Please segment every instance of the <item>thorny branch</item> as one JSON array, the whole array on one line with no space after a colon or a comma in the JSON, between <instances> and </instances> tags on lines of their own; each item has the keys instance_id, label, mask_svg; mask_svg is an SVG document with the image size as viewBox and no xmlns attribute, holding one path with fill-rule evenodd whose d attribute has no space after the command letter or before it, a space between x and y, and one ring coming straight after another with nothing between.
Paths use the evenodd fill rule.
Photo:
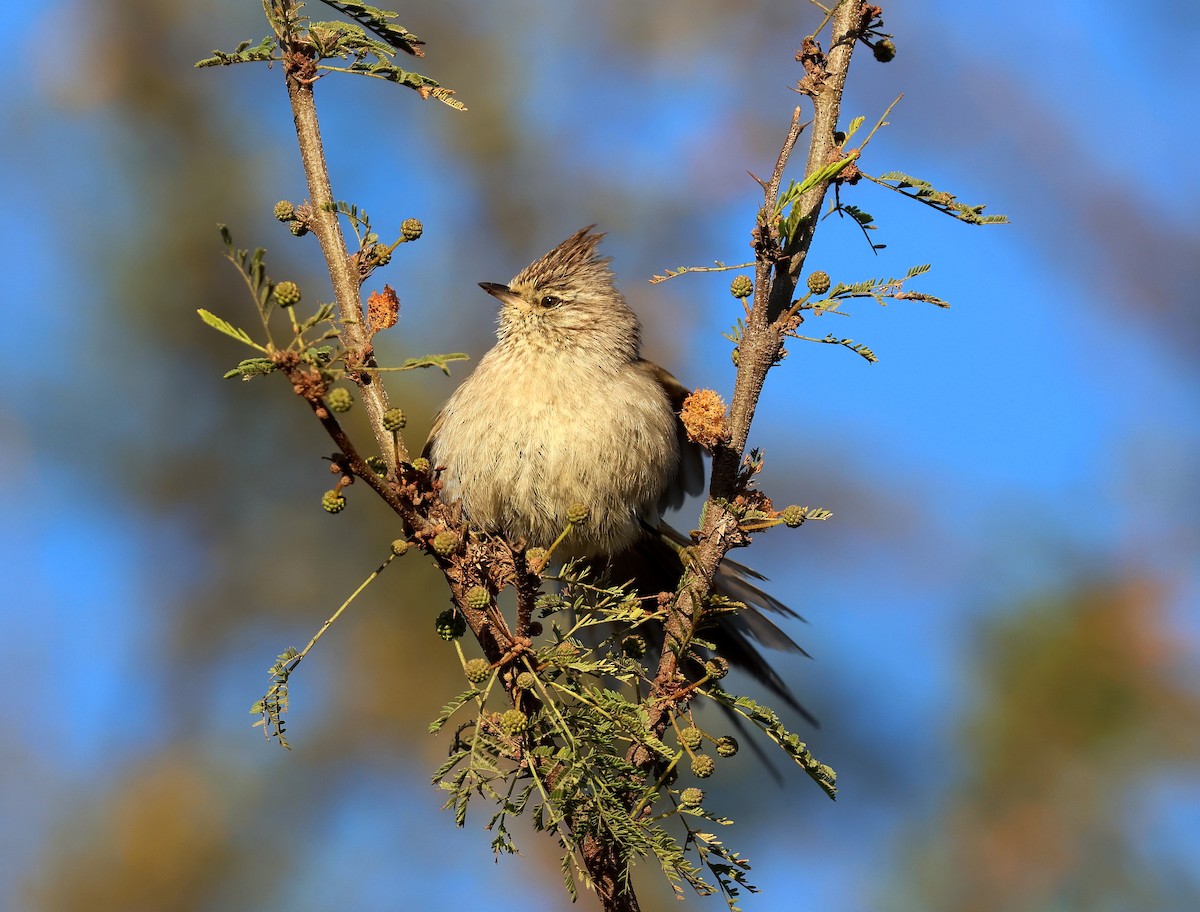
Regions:
<instances>
[{"instance_id":1,"label":"thorny branch","mask_svg":"<svg viewBox=\"0 0 1200 912\"><path fill-rule=\"evenodd\" d=\"M776 208L784 170L802 130L800 108L796 108L769 182L763 183L764 199L752 237L756 261L754 298L739 345L738 367L728 421L728 438L714 447L709 493L696 543L688 560L676 603L666 625L666 638L652 692L660 702L651 717L651 729L659 736L665 730L675 703L686 699L680 668L683 657L678 653L698 625L720 561L731 548L748 542L729 505L745 492L751 473L743 465L749 430L766 375L779 358L785 337L786 314L812 240L818 212L832 179L818 182L800 197L801 226L785 244L779 234ZM863 0L841 0L830 13L830 51L822 52L815 36L807 36L797 57L806 69L797 89L811 98L815 112L811 123L806 175L811 175L844 155L835 135L846 78L855 44L868 26L873 9Z\"/></svg>"},{"instance_id":2,"label":"thorny branch","mask_svg":"<svg viewBox=\"0 0 1200 912\"><path fill-rule=\"evenodd\" d=\"M320 132L313 89L317 77L312 46L294 40L293 33L285 31L280 36L286 84L293 112L298 142L312 205L311 227L319 242L328 268L340 317L341 335L347 351L347 364L352 368L376 367L368 330L364 321L360 290L361 278L354 259L347 249L333 195ZM352 370L351 375L359 388L373 433L387 464L392 468L408 456L401 439L392 435L383 425L383 416L389 407L386 390L371 371ZM286 23L296 15L295 0L279 0L279 10Z\"/></svg>"},{"instance_id":3,"label":"thorny branch","mask_svg":"<svg viewBox=\"0 0 1200 912\"><path fill-rule=\"evenodd\" d=\"M456 511L438 500L436 478L410 465L403 440L383 425L389 401L377 374L369 330L363 318L361 287L363 276L347 247L336 211L317 118L313 89L318 78L312 49L288 29L298 7L294 0L273 0L283 26L279 31L287 87L312 204L311 227L319 241L330 272L350 374L359 387L375 439L388 467L387 477L378 476L367 464L322 401L319 389L305 388L301 364L281 365L340 450L333 463L346 479L360 477L400 516L410 537L429 550L444 573L455 603L492 665L516 664L529 642L533 605L541 579L528 565L523 551L486 536L469 535ZM649 702L651 731L661 737L674 711L690 694L678 672L682 655L672 646L688 642L700 618L719 563L729 549L747 541L728 505L744 492L751 473L742 467L749 429L767 372L778 359L783 344L787 310L812 239L817 215L830 181L819 182L800 197L801 226L784 244L778 230L777 203L784 170L803 129L797 107L770 179L766 184L754 234L756 289L740 345L740 359L730 413L728 438L715 448L709 496L697 544L690 552L677 598L666 623L666 640ZM832 36L828 55L821 52L814 37L807 38L798 57L807 71L798 88L813 99L814 110L806 170L810 175L844 155L835 137L842 93L854 46L870 19L864 0L841 0L830 14ZM599 831L581 834L583 863L606 911L635 912L640 907L628 878L629 862L615 841ZM466 603L465 592L480 584L493 593L511 584L516 590L519 608L515 632L510 630L493 602L481 610ZM429 545L437 533L449 530L459 537L453 554L438 553Z\"/></svg>"}]
</instances>

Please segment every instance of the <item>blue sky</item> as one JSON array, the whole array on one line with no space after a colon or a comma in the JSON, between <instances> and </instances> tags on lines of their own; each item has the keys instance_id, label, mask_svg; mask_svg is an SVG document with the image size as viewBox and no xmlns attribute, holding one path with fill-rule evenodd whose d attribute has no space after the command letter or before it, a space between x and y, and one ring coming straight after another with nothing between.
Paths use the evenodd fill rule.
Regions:
<instances>
[{"instance_id":1,"label":"blue sky","mask_svg":"<svg viewBox=\"0 0 1200 912\"><path fill-rule=\"evenodd\" d=\"M792 909L798 882L813 909L872 909L881 871L893 873L904 834L934 814L944 779L862 764L897 743L953 778L955 729L972 702L973 636L1015 602L1099 572L1147 572L1162 579L1191 684L1200 670L1200 549L1192 505L1199 501L1200 398L1197 394L1197 173L1185 165L1200 128L1191 91L1198 54L1175 27L1190 7L1166 2L1125 9L1055 1L1029 9L925 0L886 11L901 51L886 69L860 59L844 111L874 119L901 89L907 94L865 159L869 171L905 170L1013 219L1008 227L973 229L862 184L848 200L875 214L886 249L874 257L850 224L826 221L809 263L847 281L935 264L914 286L950 300L951 311L898 302L811 326L868 343L882 359L874 366L831 346L795 346L762 398L755 439L768 453L763 485L780 500L830 507L834 521L764 538L752 560L812 623L798 631L818 661L787 666L826 721L813 749L849 763L837 806L795 781L796 793L750 793L741 838L766 894L746 900L746 909ZM139 224L128 160L145 161L144 180L171 183L162 136L122 135L109 85L45 46L79 5L45 4L15 20L20 50L3 62L10 202L0 224L8 269L2 305L11 333L10 394L0 406L0 460L15 507L0 514L6 590L0 658L8 696L0 702L8 775L0 778L0 815L21 822L0 839L2 882L31 865L73 810L178 735L162 718L174 697L161 691L178 610L222 568L189 506L148 509L109 462L121 437L155 441L135 388L110 389L94 375L96 347L114 340L115 296L100 243ZM512 6L523 27L503 48L519 60L521 143L492 160L459 144L485 142L489 102L515 90L479 82L454 83L473 110L458 116L371 85L332 88L325 127L338 188L376 214L420 215L427 227L424 268L397 272L410 333L396 346L403 352L464 347L476 358L487 348L491 313L475 282L503 280L580 225L600 220L624 290L647 322L647 351L692 385L730 387L726 330L735 315L722 278L685 277L654 287L642 280L668 266L743 258L756 197L745 170L768 171L793 100L795 29L762 36L733 22L672 42L668 3L634 36L635 11L529 2ZM436 871L452 886L426 907L457 907L486 889L514 889L524 862L487 863L485 839L453 830L416 757L394 780L376 769L346 778L325 801L305 878L265 901L278 908L389 908L413 870ZM266 618L245 628L186 690L202 723L199 750L236 759L240 775L267 777L289 759L256 742L243 717L279 636ZM190 87L227 99L229 167L259 168L252 205L263 211L300 185L276 71L189 72ZM1200 813L1194 775L1155 802L1159 851L1199 865ZM476 16L457 33L433 31L427 72L455 72L455 46L506 25L502 4L487 12L460 3ZM199 447L238 447L218 398L204 397L171 433ZM172 45L197 58L244 35L195 11L178 22ZM506 182L540 218L501 232L487 200L490 183ZM170 353L113 352L153 384L155 358L203 359L186 346ZM320 724L322 670L309 667L308 724ZM432 375L411 380L421 396L444 398L455 381ZM366 856L369 870L346 893L337 873ZM451 861L474 851L475 880L462 884ZM243 244L270 228L262 217L235 225ZM317 602L295 624L298 639L328 612ZM288 494L279 479L256 495L259 509ZM349 590L366 570L353 565L337 583ZM367 171L361 117L371 112ZM407 862L388 869L391 844ZM214 235L212 270L223 269Z\"/></svg>"}]
</instances>

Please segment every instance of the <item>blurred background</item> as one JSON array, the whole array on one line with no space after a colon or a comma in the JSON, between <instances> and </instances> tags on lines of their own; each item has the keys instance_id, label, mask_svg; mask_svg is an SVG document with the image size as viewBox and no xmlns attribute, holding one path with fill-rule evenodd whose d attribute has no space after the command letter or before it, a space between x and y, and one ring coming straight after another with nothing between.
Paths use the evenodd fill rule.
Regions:
<instances>
[{"instance_id":1,"label":"blurred background","mask_svg":"<svg viewBox=\"0 0 1200 912\"><path fill-rule=\"evenodd\" d=\"M767 385L751 441L767 452L763 488L777 501L831 508L831 522L767 533L746 557L810 623L791 630L816 658L781 662L821 729L790 721L841 780L836 804L796 770L775 787L744 750L710 790L709 807L738 821L722 838L751 858L761 897L743 897L746 910L1180 910L1200 908L1199 358L1200 176L1185 163L1200 138L1192 85L1200 58L1180 27L1193 9L1181 0L1111 5L1053 0L1029 8L916 0L884 8L899 54L885 66L858 48L843 114L874 121L899 92L906 94L861 164L874 174L899 169L1010 217L1011 226L971 228L863 182L842 197L877 217L876 256L849 219L826 219L808 265L850 282L934 264L912 287L949 299L951 311L901 301L807 324L870 345L882 360L871 366L843 348L797 344ZM20 500L0 514L4 598L0 644L0 908L18 910L361 910L482 908L498 899L536 911L567 906L548 839L525 833L523 858L492 863L482 807L457 831L428 778L447 748L425 726L461 682L456 660L431 627L447 598L428 562L412 555L374 584L306 662L292 684L291 753L265 742L247 713L277 652L300 645L384 557L397 523L359 487L336 518L320 510L331 443L281 381L220 379L247 352L199 323L198 306L252 327L254 314L215 232L224 221L242 247L267 246L270 274L299 281L309 301L330 294L316 243L271 220L274 201L305 197L280 70L257 65L195 71L193 61L267 32L257 2L161 0L52 1L10 9L0 147L9 201L1 215L12 382L0 406L0 469ZM819 14L803 2L658 1L404 4L400 22L429 42L419 69L458 91L465 114L371 79L325 79L317 93L336 195L366 208L385 237L416 216L426 230L366 286L394 285L403 301L401 323L380 346L385 362L434 351L486 351L495 307L475 283L504 280L582 225L599 223L625 292L646 323L646 351L690 385L731 389L729 273L646 283L669 266L746 261L758 190L745 172L768 175L796 100L794 51ZM470 366L399 375L389 386L419 447L434 411ZM644 909L677 907L653 870L640 879Z\"/></svg>"}]
</instances>

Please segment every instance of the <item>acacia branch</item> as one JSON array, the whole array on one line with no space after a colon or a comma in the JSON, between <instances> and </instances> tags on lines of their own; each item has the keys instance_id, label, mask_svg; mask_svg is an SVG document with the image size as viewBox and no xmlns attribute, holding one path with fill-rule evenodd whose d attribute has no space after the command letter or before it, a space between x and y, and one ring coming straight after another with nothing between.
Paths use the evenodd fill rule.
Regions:
<instances>
[{"instance_id":1,"label":"acacia branch","mask_svg":"<svg viewBox=\"0 0 1200 912\"><path fill-rule=\"evenodd\" d=\"M745 490L752 473L742 468L749 430L767 373L780 356L784 340L784 325L776 318L788 308L813 237L818 211L832 178L818 181L800 197L800 228L784 241L779 237L777 204L784 171L802 129L799 107L794 112L770 180L764 186L764 202L758 212L753 237L756 262L754 301L738 345L738 367L728 421L728 438L714 448L710 487L698 542L686 564L676 603L665 625L666 637L653 688L659 709L651 715L651 728L661 735L676 704L687 699L678 674L683 652L703 615L706 596L711 592L717 567L731 547L749 542L730 506ZM797 88L812 98L814 110L805 175L810 178L843 154L835 136L843 91L854 47L866 26L867 4L862 0L841 0L830 13L830 52L823 55L812 36L806 39L799 56L807 71Z\"/></svg>"},{"instance_id":2,"label":"acacia branch","mask_svg":"<svg viewBox=\"0 0 1200 912\"><path fill-rule=\"evenodd\" d=\"M313 48L288 30L280 34L286 84L293 113L297 138L313 210L309 223L320 244L328 269L339 314L339 334L346 350L346 362L359 389L375 439L388 466L395 467L398 461L407 461L408 454L401 438L384 428L383 417L389 406L386 390L372 371L360 369L376 367L369 333L363 319L360 275L354 258L347 249L333 195L318 122L313 87L318 78ZM280 7L286 23L290 24L295 16L295 3L291 0L282 0Z\"/></svg>"}]
</instances>

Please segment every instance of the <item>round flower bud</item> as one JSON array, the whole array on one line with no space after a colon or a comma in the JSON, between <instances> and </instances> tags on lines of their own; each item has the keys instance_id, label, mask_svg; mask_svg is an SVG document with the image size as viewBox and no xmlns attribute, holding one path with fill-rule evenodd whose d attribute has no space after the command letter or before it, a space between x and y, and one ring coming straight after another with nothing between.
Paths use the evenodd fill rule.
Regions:
<instances>
[{"instance_id":1,"label":"round flower bud","mask_svg":"<svg viewBox=\"0 0 1200 912\"><path fill-rule=\"evenodd\" d=\"M526 714L516 709L511 709L502 714L500 718L500 725L504 732L511 736L516 736L522 734L526 729L528 725L528 718Z\"/></svg>"},{"instance_id":2,"label":"round flower bud","mask_svg":"<svg viewBox=\"0 0 1200 912\"><path fill-rule=\"evenodd\" d=\"M379 266L385 266L391 261L392 253L388 246L383 244L376 244L372 249L372 257Z\"/></svg>"},{"instance_id":3,"label":"round flower bud","mask_svg":"<svg viewBox=\"0 0 1200 912\"><path fill-rule=\"evenodd\" d=\"M325 511L329 513L334 514L341 512L346 506L346 498L337 490L329 490L322 496L322 506Z\"/></svg>"},{"instance_id":4,"label":"round flower bud","mask_svg":"<svg viewBox=\"0 0 1200 912\"><path fill-rule=\"evenodd\" d=\"M353 397L349 390L342 387L335 387L326 395L326 401L332 411L339 413L343 413L347 412L352 408L353 402Z\"/></svg>"},{"instance_id":5,"label":"round flower bud","mask_svg":"<svg viewBox=\"0 0 1200 912\"><path fill-rule=\"evenodd\" d=\"M294 282L288 281L284 281L277 284L274 289L274 295L278 304L283 307L291 307L298 303L301 299L301 292L299 286Z\"/></svg>"},{"instance_id":6,"label":"round flower bud","mask_svg":"<svg viewBox=\"0 0 1200 912\"><path fill-rule=\"evenodd\" d=\"M546 549L534 547L527 550L526 553L527 566L540 565L544 563L548 553Z\"/></svg>"},{"instance_id":7,"label":"round flower bud","mask_svg":"<svg viewBox=\"0 0 1200 912\"><path fill-rule=\"evenodd\" d=\"M410 543L404 539L396 539L391 544L391 549L393 554L398 557L406 554L410 547Z\"/></svg>"},{"instance_id":8,"label":"round flower bud","mask_svg":"<svg viewBox=\"0 0 1200 912\"><path fill-rule=\"evenodd\" d=\"M289 200L281 200L275 204L273 211L274 217L281 222L289 222L293 220L295 213L295 207Z\"/></svg>"},{"instance_id":9,"label":"round flower bud","mask_svg":"<svg viewBox=\"0 0 1200 912\"><path fill-rule=\"evenodd\" d=\"M290 231L294 236L299 237L306 235L309 230L307 223L300 220L292 220L289 226Z\"/></svg>"},{"instance_id":10,"label":"round flower bud","mask_svg":"<svg viewBox=\"0 0 1200 912\"><path fill-rule=\"evenodd\" d=\"M626 637L622 642L622 649L627 656L638 659L642 658L646 654L647 643L643 637L637 634Z\"/></svg>"},{"instance_id":11,"label":"round flower bud","mask_svg":"<svg viewBox=\"0 0 1200 912\"><path fill-rule=\"evenodd\" d=\"M432 544L433 550L438 554L444 557L453 554L459 547L460 540L457 534L449 530L444 530L436 535L433 539Z\"/></svg>"},{"instance_id":12,"label":"round flower bud","mask_svg":"<svg viewBox=\"0 0 1200 912\"><path fill-rule=\"evenodd\" d=\"M563 642L558 645L555 655L558 660L568 662L578 657L579 653L579 649L575 644L568 642Z\"/></svg>"},{"instance_id":13,"label":"round flower bud","mask_svg":"<svg viewBox=\"0 0 1200 912\"><path fill-rule=\"evenodd\" d=\"M377 455L373 455L366 458L365 462L372 471L378 475L385 475L387 471L387 467L386 463L382 457Z\"/></svg>"},{"instance_id":14,"label":"round flower bud","mask_svg":"<svg viewBox=\"0 0 1200 912\"><path fill-rule=\"evenodd\" d=\"M723 736L717 740L716 747L716 751L720 757L732 757L738 752L739 746L737 740L731 736Z\"/></svg>"},{"instance_id":15,"label":"round flower bud","mask_svg":"<svg viewBox=\"0 0 1200 912\"><path fill-rule=\"evenodd\" d=\"M488 590L482 586L474 586L466 592L464 599L468 607L477 610L481 610L487 607L491 600Z\"/></svg>"},{"instance_id":16,"label":"round flower bud","mask_svg":"<svg viewBox=\"0 0 1200 912\"><path fill-rule=\"evenodd\" d=\"M712 757L702 754L696 756L692 761L691 768L692 774L698 778L702 779L710 777L715 771L715 762Z\"/></svg>"},{"instance_id":17,"label":"round flower bud","mask_svg":"<svg viewBox=\"0 0 1200 912\"><path fill-rule=\"evenodd\" d=\"M580 524L586 522L590 514L590 509L586 504L577 502L572 504L568 507L567 516L568 522L572 524Z\"/></svg>"},{"instance_id":18,"label":"round flower bud","mask_svg":"<svg viewBox=\"0 0 1200 912\"><path fill-rule=\"evenodd\" d=\"M701 789L694 787L690 787L684 789L680 794L680 804L686 808L694 808L700 806L704 797L704 793Z\"/></svg>"},{"instance_id":19,"label":"round flower bud","mask_svg":"<svg viewBox=\"0 0 1200 912\"><path fill-rule=\"evenodd\" d=\"M779 515L786 525L792 528L797 527L803 523L806 517L806 511L802 507L795 505L790 505Z\"/></svg>"},{"instance_id":20,"label":"round flower bud","mask_svg":"<svg viewBox=\"0 0 1200 912\"><path fill-rule=\"evenodd\" d=\"M682 730L679 734L679 741L688 749L694 751L699 747L703 740L703 733L700 729L693 727Z\"/></svg>"},{"instance_id":21,"label":"round flower bud","mask_svg":"<svg viewBox=\"0 0 1200 912\"><path fill-rule=\"evenodd\" d=\"M486 680L491 675L491 668L490 664L486 659L480 658L475 658L466 662L464 668L464 672L468 680L472 683L477 684Z\"/></svg>"},{"instance_id":22,"label":"round flower bud","mask_svg":"<svg viewBox=\"0 0 1200 912\"><path fill-rule=\"evenodd\" d=\"M516 681L517 686L524 690L531 690L535 687L537 679L533 673L526 671L518 675Z\"/></svg>"},{"instance_id":23,"label":"round flower bud","mask_svg":"<svg viewBox=\"0 0 1200 912\"><path fill-rule=\"evenodd\" d=\"M732 280L730 287L730 292L732 296L739 299L749 297L753 292L753 281L748 277L743 275L739 275Z\"/></svg>"},{"instance_id":24,"label":"round flower bud","mask_svg":"<svg viewBox=\"0 0 1200 912\"><path fill-rule=\"evenodd\" d=\"M452 610L447 610L440 613L435 620L435 628L438 635L441 639L449 641L463 636L466 631L466 624L462 616Z\"/></svg>"},{"instance_id":25,"label":"round flower bud","mask_svg":"<svg viewBox=\"0 0 1200 912\"><path fill-rule=\"evenodd\" d=\"M402 429L406 426L406 417L403 411L399 408L390 408L384 413L383 420L384 427L389 431L396 432Z\"/></svg>"},{"instance_id":26,"label":"round flower bud","mask_svg":"<svg viewBox=\"0 0 1200 912\"><path fill-rule=\"evenodd\" d=\"M423 226L420 220L413 218L405 219L401 226L401 234L406 241L413 241L421 237L423 230Z\"/></svg>"},{"instance_id":27,"label":"round flower bud","mask_svg":"<svg viewBox=\"0 0 1200 912\"><path fill-rule=\"evenodd\" d=\"M729 670L729 662L721 656L715 656L706 663L706 671L711 678L718 680L726 676Z\"/></svg>"},{"instance_id":28,"label":"round flower bud","mask_svg":"<svg viewBox=\"0 0 1200 912\"><path fill-rule=\"evenodd\" d=\"M806 283L810 292L817 295L823 295L828 291L831 285L831 281L829 275L823 271L817 271L810 274L807 278Z\"/></svg>"},{"instance_id":29,"label":"round flower bud","mask_svg":"<svg viewBox=\"0 0 1200 912\"><path fill-rule=\"evenodd\" d=\"M410 463L415 470L422 471L428 471L430 467L430 464L428 459L424 457L418 457Z\"/></svg>"},{"instance_id":30,"label":"round flower bud","mask_svg":"<svg viewBox=\"0 0 1200 912\"><path fill-rule=\"evenodd\" d=\"M890 39L884 39L873 45L873 51L875 59L880 62L889 62L895 57L896 51L896 44Z\"/></svg>"}]
</instances>

